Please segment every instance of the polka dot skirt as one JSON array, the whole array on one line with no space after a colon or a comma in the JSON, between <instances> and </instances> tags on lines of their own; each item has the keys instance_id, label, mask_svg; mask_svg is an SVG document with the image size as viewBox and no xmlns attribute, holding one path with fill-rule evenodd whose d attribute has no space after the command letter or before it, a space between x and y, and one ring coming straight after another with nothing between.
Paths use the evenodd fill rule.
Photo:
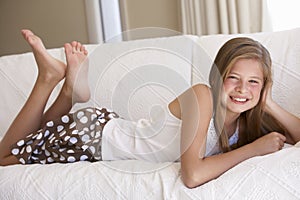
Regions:
<instances>
[{"instance_id":1,"label":"polka dot skirt","mask_svg":"<svg viewBox=\"0 0 300 200\"><path fill-rule=\"evenodd\" d=\"M71 113L53 121L46 122L46 126L36 132L30 134L25 138L19 141L15 144L12 147L11 153L17 157L22 164L40 163L42 164L58 162L63 163L69 163L77 161L98 161L102 160L101 153L101 147L102 131L106 123L113 118L118 118L117 114L105 108L85 108L72 113Z\"/></svg>"}]
</instances>

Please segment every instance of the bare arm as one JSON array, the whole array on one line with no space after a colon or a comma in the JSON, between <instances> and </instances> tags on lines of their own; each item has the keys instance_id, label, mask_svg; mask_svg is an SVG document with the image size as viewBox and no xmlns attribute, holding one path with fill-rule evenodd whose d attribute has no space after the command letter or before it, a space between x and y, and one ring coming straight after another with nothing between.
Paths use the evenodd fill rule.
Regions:
<instances>
[{"instance_id":1,"label":"bare arm","mask_svg":"<svg viewBox=\"0 0 300 200\"><path fill-rule=\"evenodd\" d=\"M273 133L265 136L252 143L227 153L217 155L204 158L205 152L207 132L210 120L212 116L212 99L210 89L203 85L197 85L187 91L170 104L170 111L176 116L182 119L181 151L181 165L182 179L185 185L190 188L196 187L216 178L234 166L243 161L254 156L273 152L279 150L283 144L284 136L277 133Z\"/></svg>"}]
</instances>

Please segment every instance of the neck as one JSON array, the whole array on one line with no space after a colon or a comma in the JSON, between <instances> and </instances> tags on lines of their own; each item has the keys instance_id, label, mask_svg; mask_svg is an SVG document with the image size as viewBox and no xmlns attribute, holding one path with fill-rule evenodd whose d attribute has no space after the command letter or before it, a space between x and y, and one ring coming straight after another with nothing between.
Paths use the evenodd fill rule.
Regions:
<instances>
[{"instance_id":1,"label":"neck","mask_svg":"<svg viewBox=\"0 0 300 200\"><path fill-rule=\"evenodd\" d=\"M229 138L234 132L235 132L237 124L237 121L240 115L239 114L235 114L233 115L227 114L225 120L225 130Z\"/></svg>"}]
</instances>

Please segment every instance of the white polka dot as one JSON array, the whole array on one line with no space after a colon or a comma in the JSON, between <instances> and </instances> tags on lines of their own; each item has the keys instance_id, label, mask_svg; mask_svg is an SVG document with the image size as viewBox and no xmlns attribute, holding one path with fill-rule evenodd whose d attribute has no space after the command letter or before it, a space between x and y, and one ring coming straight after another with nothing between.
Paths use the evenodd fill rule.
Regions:
<instances>
[{"instance_id":1,"label":"white polka dot","mask_svg":"<svg viewBox=\"0 0 300 200\"><path fill-rule=\"evenodd\" d=\"M85 116L81 118L80 121L80 122L84 124L88 122L88 118Z\"/></svg>"},{"instance_id":2,"label":"white polka dot","mask_svg":"<svg viewBox=\"0 0 300 200\"><path fill-rule=\"evenodd\" d=\"M15 155L19 154L19 149L15 148L14 149L13 148L11 152L14 156Z\"/></svg>"},{"instance_id":3,"label":"white polka dot","mask_svg":"<svg viewBox=\"0 0 300 200\"><path fill-rule=\"evenodd\" d=\"M60 161L65 161L65 157L64 156L60 156Z\"/></svg>"},{"instance_id":4,"label":"white polka dot","mask_svg":"<svg viewBox=\"0 0 300 200\"><path fill-rule=\"evenodd\" d=\"M95 138L99 138L101 136L100 131L97 131L95 137Z\"/></svg>"},{"instance_id":5,"label":"white polka dot","mask_svg":"<svg viewBox=\"0 0 300 200\"><path fill-rule=\"evenodd\" d=\"M80 158L81 161L83 161L87 159L89 157L85 155L82 155Z\"/></svg>"},{"instance_id":6,"label":"white polka dot","mask_svg":"<svg viewBox=\"0 0 300 200\"><path fill-rule=\"evenodd\" d=\"M58 135L61 137L65 135L66 133L65 129L64 131L63 131Z\"/></svg>"},{"instance_id":7,"label":"white polka dot","mask_svg":"<svg viewBox=\"0 0 300 200\"><path fill-rule=\"evenodd\" d=\"M49 129L48 131L47 129L44 134L44 137L47 137L50 133Z\"/></svg>"},{"instance_id":8,"label":"white polka dot","mask_svg":"<svg viewBox=\"0 0 300 200\"><path fill-rule=\"evenodd\" d=\"M94 138L95 134L95 131L91 131L93 132L90 132L91 137Z\"/></svg>"},{"instance_id":9,"label":"white polka dot","mask_svg":"<svg viewBox=\"0 0 300 200\"><path fill-rule=\"evenodd\" d=\"M81 111L77 113L77 119L81 119L84 115L84 112Z\"/></svg>"},{"instance_id":10,"label":"white polka dot","mask_svg":"<svg viewBox=\"0 0 300 200\"><path fill-rule=\"evenodd\" d=\"M82 135L86 132L85 131L81 131L77 134L81 136Z\"/></svg>"},{"instance_id":11,"label":"white polka dot","mask_svg":"<svg viewBox=\"0 0 300 200\"><path fill-rule=\"evenodd\" d=\"M97 115L96 114L92 114L91 117L91 121L92 121L97 118Z\"/></svg>"},{"instance_id":12,"label":"white polka dot","mask_svg":"<svg viewBox=\"0 0 300 200\"><path fill-rule=\"evenodd\" d=\"M69 140L70 136L66 136L64 139L65 141Z\"/></svg>"},{"instance_id":13,"label":"white polka dot","mask_svg":"<svg viewBox=\"0 0 300 200\"><path fill-rule=\"evenodd\" d=\"M23 164L25 164L25 160L22 158L20 158L19 161Z\"/></svg>"},{"instance_id":14,"label":"white polka dot","mask_svg":"<svg viewBox=\"0 0 300 200\"><path fill-rule=\"evenodd\" d=\"M50 143L54 143L52 142L57 138L53 137L50 141Z\"/></svg>"},{"instance_id":15,"label":"white polka dot","mask_svg":"<svg viewBox=\"0 0 300 200\"><path fill-rule=\"evenodd\" d=\"M78 130L73 130L72 133L72 135L78 135Z\"/></svg>"},{"instance_id":16,"label":"white polka dot","mask_svg":"<svg viewBox=\"0 0 300 200\"><path fill-rule=\"evenodd\" d=\"M73 149L72 151L71 149L67 151L68 154L72 154L75 153Z\"/></svg>"},{"instance_id":17,"label":"white polka dot","mask_svg":"<svg viewBox=\"0 0 300 200\"><path fill-rule=\"evenodd\" d=\"M95 125L98 126L100 125L100 122L98 121L96 121Z\"/></svg>"},{"instance_id":18,"label":"white polka dot","mask_svg":"<svg viewBox=\"0 0 300 200\"><path fill-rule=\"evenodd\" d=\"M38 146L40 146L44 144L44 141L43 140L39 142Z\"/></svg>"},{"instance_id":19,"label":"white polka dot","mask_svg":"<svg viewBox=\"0 0 300 200\"><path fill-rule=\"evenodd\" d=\"M94 130L95 128L95 124L91 124L90 126L90 130Z\"/></svg>"},{"instance_id":20,"label":"white polka dot","mask_svg":"<svg viewBox=\"0 0 300 200\"><path fill-rule=\"evenodd\" d=\"M34 156L31 156L31 159L36 160L38 160L38 158Z\"/></svg>"},{"instance_id":21,"label":"white polka dot","mask_svg":"<svg viewBox=\"0 0 300 200\"><path fill-rule=\"evenodd\" d=\"M54 137L54 133L52 133L48 139L50 140L51 139Z\"/></svg>"},{"instance_id":22,"label":"white polka dot","mask_svg":"<svg viewBox=\"0 0 300 200\"><path fill-rule=\"evenodd\" d=\"M36 139L36 137L37 137L39 132L37 133L31 137L33 138L31 139Z\"/></svg>"},{"instance_id":23,"label":"white polka dot","mask_svg":"<svg viewBox=\"0 0 300 200\"><path fill-rule=\"evenodd\" d=\"M42 132L41 134L40 132L37 137L38 140L40 140L43 136Z\"/></svg>"},{"instance_id":24,"label":"white polka dot","mask_svg":"<svg viewBox=\"0 0 300 200\"><path fill-rule=\"evenodd\" d=\"M81 139L82 139L83 142L85 142L89 140L91 138L87 135L83 135Z\"/></svg>"},{"instance_id":25,"label":"white polka dot","mask_svg":"<svg viewBox=\"0 0 300 200\"><path fill-rule=\"evenodd\" d=\"M54 160L50 157L46 160L50 163L54 162Z\"/></svg>"},{"instance_id":26,"label":"white polka dot","mask_svg":"<svg viewBox=\"0 0 300 200\"><path fill-rule=\"evenodd\" d=\"M110 118L114 118L115 116L115 114L113 113L111 113L107 116Z\"/></svg>"},{"instance_id":27,"label":"white polka dot","mask_svg":"<svg viewBox=\"0 0 300 200\"><path fill-rule=\"evenodd\" d=\"M100 161L101 159L101 157L100 156L96 156L94 157L96 161L97 160Z\"/></svg>"},{"instance_id":28,"label":"white polka dot","mask_svg":"<svg viewBox=\"0 0 300 200\"><path fill-rule=\"evenodd\" d=\"M76 122L74 122L70 124L69 127L71 129L75 127L76 126Z\"/></svg>"},{"instance_id":29,"label":"white polka dot","mask_svg":"<svg viewBox=\"0 0 300 200\"><path fill-rule=\"evenodd\" d=\"M96 110L96 114L99 115L101 114L101 111L100 110Z\"/></svg>"},{"instance_id":30,"label":"white polka dot","mask_svg":"<svg viewBox=\"0 0 300 200\"><path fill-rule=\"evenodd\" d=\"M78 140L74 137L71 137L69 141L73 144L77 143Z\"/></svg>"},{"instance_id":31,"label":"white polka dot","mask_svg":"<svg viewBox=\"0 0 300 200\"><path fill-rule=\"evenodd\" d=\"M33 150L32 149L31 146L27 146L26 148L26 152L29 153Z\"/></svg>"},{"instance_id":32,"label":"white polka dot","mask_svg":"<svg viewBox=\"0 0 300 200\"><path fill-rule=\"evenodd\" d=\"M69 116L65 115L61 117L61 121L64 123L68 123L69 121Z\"/></svg>"},{"instance_id":33,"label":"white polka dot","mask_svg":"<svg viewBox=\"0 0 300 200\"><path fill-rule=\"evenodd\" d=\"M45 150L45 154L47 157L51 155L49 151Z\"/></svg>"},{"instance_id":34,"label":"white polka dot","mask_svg":"<svg viewBox=\"0 0 300 200\"><path fill-rule=\"evenodd\" d=\"M25 147L23 147L20 152L20 154L23 154L25 149Z\"/></svg>"},{"instance_id":35,"label":"white polka dot","mask_svg":"<svg viewBox=\"0 0 300 200\"><path fill-rule=\"evenodd\" d=\"M89 146L87 145L84 145L81 147L85 152L86 148L87 150Z\"/></svg>"},{"instance_id":36,"label":"white polka dot","mask_svg":"<svg viewBox=\"0 0 300 200\"><path fill-rule=\"evenodd\" d=\"M27 145L29 145L33 143L32 139L31 141L30 139L27 143Z\"/></svg>"},{"instance_id":37,"label":"white polka dot","mask_svg":"<svg viewBox=\"0 0 300 200\"><path fill-rule=\"evenodd\" d=\"M91 113L95 112L94 111L93 109L89 108L85 110Z\"/></svg>"},{"instance_id":38,"label":"white polka dot","mask_svg":"<svg viewBox=\"0 0 300 200\"><path fill-rule=\"evenodd\" d=\"M59 155L54 152L52 152L52 154L55 158L59 157L57 156Z\"/></svg>"},{"instance_id":39,"label":"white polka dot","mask_svg":"<svg viewBox=\"0 0 300 200\"><path fill-rule=\"evenodd\" d=\"M50 122L47 122L46 126L49 127L53 127L54 126L54 122L52 121L48 121Z\"/></svg>"},{"instance_id":40,"label":"white polka dot","mask_svg":"<svg viewBox=\"0 0 300 200\"><path fill-rule=\"evenodd\" d=\"M25 144L24 140L21 140L17 142L18 147L19 146L23 146Z\"/></svg>"},{"instance_id":41,"label":"white polka dot","mask_svg":"<svg viewBox=\"0 0 300 200\"><path fill-rule=\"evenodd\" d=\"M88 132L89 132L89 128L85 127L84 126L83 131Z\"/></svg>"},{"instance_id":42,"label":"white polka dot","mask_svg":"<svg viewBox=\"0 0 300 200\"><path fill-rule=\"evenodd\" d=\"M63 130L64 128L64 126L60 125L58 126L57 127L57 132L59 132Z\"/></svg>"},{"instance_id":43,"label":"white polka dot","mask_svg":"<svg viewBox=\"0 0 300 200\"><path fill-rule=\"evenodd\" d=\"M46 160L41 160L40 163L42 164L46 164Z\"/></svg>"},{"instance_id":44,"label":"white polka dot","mask_svg":"<svg viewBox=\"0 0 300 200\"><path fill-rule=\"evenodd\" d=\"M91 146L89 148L92 154L95 154L95 147Z\"/></svg>"},{"instance_id":45,"label":"white polka dot","mask_svg":"<svg viewBox=\"0 0 300 200\"><path fill-rule=\"evenodd\" d=\"M101 122L99 123L105 123L106 121L106 119L102 118L98 120Z\"/></svg>"},{"instance_id":46,"label":"white polka dot","mask_svg":"<svg viewBox=\"0 0 300 200\"><path fill-rule=\"evenodd\" d=\"M39 154L39 153L38 149L36 149L32 152L35 154Z\"/></svg>"},{"instance_id":47,"label":"white polka dot","mask_svg":"<svg viewBox=\"0 0 300 200\"><path fill-rule=\"evenodd\" d=\"M67 161L70 162L74 162L75 161L75 157L71 156L69 157L68 157Z\"/></svg>"},{"instance_id":48,"label":"white polka dot","mask_svg":"<svg viewBox=\"0 0 300 200\"><path fill-rule=\"evenodd\" d=\"M99 141L99 139L97 139L92 142L94 143L98 143Z\"/></svg>"}]
</instances>

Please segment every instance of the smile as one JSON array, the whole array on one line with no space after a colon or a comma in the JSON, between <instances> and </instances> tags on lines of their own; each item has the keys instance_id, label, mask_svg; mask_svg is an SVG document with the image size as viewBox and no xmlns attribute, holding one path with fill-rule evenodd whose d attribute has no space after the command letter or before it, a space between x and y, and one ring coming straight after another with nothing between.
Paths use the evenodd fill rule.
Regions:
<instances>
[{"instance_id":1,"label":"smile","mask_svg":"<svg viewBox=\"0 0 300 200\"><path fill-rule=\"evenodd\" d=\"M249 100L247 98L243 98L235 97L230 96L230 97L234 102L243 103L247 102Z\"/></svg>"}]
</instances>

